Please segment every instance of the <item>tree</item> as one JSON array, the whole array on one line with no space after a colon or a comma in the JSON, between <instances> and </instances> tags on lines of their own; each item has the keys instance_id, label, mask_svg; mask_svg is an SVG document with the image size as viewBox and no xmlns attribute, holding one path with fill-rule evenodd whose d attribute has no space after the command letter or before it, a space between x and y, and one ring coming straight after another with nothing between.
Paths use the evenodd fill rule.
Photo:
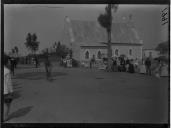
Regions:
<instances>
[{"instance_id":1,"label":"tree","mask_svg":"<svg viewBox=\"0 0 171 128\"><path fill-rule=\"evenodd\" d=\"M60 52L59 53L60 57L64 58L68 55L66 54L69 54L69 47L68 49L65 45L61 45L60 48Z\"/></svg>"},{"instance_id":2,"label":"tree","mask_svg":"<svg viewBox=\"0 0 171 128\"><path fill-rule=\"evenodd\" d=\"M59 58L61 55L61 51L62 53L61 48L61 44L59 40L56 48L56 53Z\"/></svg>"},{"instance_id":3,"label":"tree","mask_svg":"<svg viewBox=\"0 0 171 128\"><path fill-rule=\"evenodd\" d=\"M13 47L12 52L13 55L15 53L15 49Z\"/></svg>"},{"instance_id":4,"label":"tree","mask_svg":"<svg viewBox=\"0 0 171 128\"><path fill-rule=\"evenodd\" d=\"M41 43L37 41L37 35L34 33L32 36L29 32L28 35L27 35L25 44L28 49L28 51L29 49L34 56L35 54L38 49L39 43Z\"/></svg>"},{"instance_id":5,"label":"tree","mask_svg":"<svg viewBox=\"0 0 171 128\"><path fill-rule=\"evenodd\" d=\"M57 44L56 41L53 45L53 47L55 50L56 52L57 50Z\"/></svg>"},{"instance_id":6,"label":"tree","mask_svg":"<svg viewBox=\"0 0 171 128\"><path fill-rule=\"evenodd\" d=\"M61 45L60 41L58 41L57 48L58 49L60 49Z\"/></svg>"},{"instance_id":7,"label":"tree","mask_svg":"<svg viewBox=\"0 0 171 128\"><path fill-rule=\"evenodd\" d=\"M55 53L58 58L65 58L69 53L71 56L72 52L71 49L67 48L67 46L63 44L62 45L60 41L58 41L58 43L55 42L52 47L55 49Z\"/></svg>"},{"instance_id":8,"label":"tree","mask_svg":"<svg viewBox=\"0 0 171 128\"><path fill-rule=\"evenodd\" d=\"M162 54L168 53L169 49L169 41L165 41L167 42L163 42L159 44L158 45L155 49L156 50L160 52Z\"/></svg>"},{"instance_id":9,"label":"tree","mask_svg":"<svg viewBox=\"0 0 171 128\"><path fill-rule=\"evenodd\" d=\"M17 46L14 47L15 52L17 55L18 57L18 54L19 50Z\"/></svg>"},{"instance_id":10,"label":"tree","mask_svg":"<svg viewBox=\"0 0 171 128\"><path fill-rule=\"evenodd\" d=\"M108 4L105 9L105 13L104 14L100 14L98 18L98 21L101 26L106 29L106 30L108 37L108 44L107 42L108 50L108 69L111 70L111 59L112 55L111 42L111 35L112 19L112 10L113 8L114 12L116 12L118 8L118 5L114 4Z\"/></svg>"},{"instance_id":11,"label":"tree","mask_svg":"<svg viewBox=\"0 0 171 128\"><path fill-rule=\"evenodd\" d=\"M36 60L36 52L38 49L40 41L39 43L37 40L37 35L35 33L33 34L28 33L27 35L25 44L29 51L31 51L32 54L35 58ZM36 66L37 68L37 65Z\"/></svg>"}]
</instances>

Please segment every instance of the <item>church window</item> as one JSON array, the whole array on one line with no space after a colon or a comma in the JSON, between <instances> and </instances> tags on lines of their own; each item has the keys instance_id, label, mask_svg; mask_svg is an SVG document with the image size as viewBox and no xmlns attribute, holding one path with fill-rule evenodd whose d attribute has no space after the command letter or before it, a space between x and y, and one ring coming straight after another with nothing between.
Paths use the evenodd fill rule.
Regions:
<instances>
[{"instance_id":1,"label":"church window","mask_svg":"<svg viewBox=\"0 0 171 128\"><path fill-rule=\"evenodd\" d=\"M131 57L132 53L132 49L129 49L129 54Z\"/></svg>"},{"instance_id":2,"label":"church window","mask_svg":"<svg viewBox=\"0 0 171 128\"><path fill-rule=\"evenodd\" d=\"M89 59L89 52L87 50L85 54L85 59Z\"/></svg>"},{"instance_id":3,"label":"church window","mask_svg":"<svg viewBox=\"0 0 171 128\"><path fill-rule=\"evenodd\" d=\"M115 51L115 55L118 56L119 55L118 51L119 52L117 48Z\"/></svg>"},{"instance_id":4,"label":"church window","mask_svg":"<svg viewBox=\"0 0 171 128\"><path fill-rule=\"evenodd\" d=\"M101 53L99 50L97 55L98 59L101 59L102 54Z\"/></svg>"}]
</instances>

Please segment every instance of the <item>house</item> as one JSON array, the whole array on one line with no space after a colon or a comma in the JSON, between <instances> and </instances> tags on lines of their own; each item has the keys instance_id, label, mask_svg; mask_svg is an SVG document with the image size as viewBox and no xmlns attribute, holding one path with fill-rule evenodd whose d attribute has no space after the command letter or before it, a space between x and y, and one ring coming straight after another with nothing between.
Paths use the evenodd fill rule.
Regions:
<instances>
[{"instance_id":1,"label":"house","mask_svg":"<svg viewBox=\"0 0 171 128\"><path fill-rule=\"evenodd\" d=\"M94 55L97 60L107 56L107 35L106 30L102 27L101 27L97 21L90 21L72 20L68 17L65 18L64 28L63 39L62 43L66 45L73 50L73 58L80 61L90 61L90 60ZM142 59L142 53L143 43L138 34L135 28L132 20L127 20L129 21L117 22L112 23L112 31L111 35L112 49L112 56L117 56L124 55L129 58L132 59Z\"/></svg>"},{"instance_id":2,"label":"house","mask_svg":"<svg viewBox=\"0 0 171 128\"><path fill-rule=\"evenodd\" d=\"M148 58L146 57L155 58L159 57L160 53L161 52L154 50L156 49L143 49L143 58Z\"/></svg>"}]
</instances>

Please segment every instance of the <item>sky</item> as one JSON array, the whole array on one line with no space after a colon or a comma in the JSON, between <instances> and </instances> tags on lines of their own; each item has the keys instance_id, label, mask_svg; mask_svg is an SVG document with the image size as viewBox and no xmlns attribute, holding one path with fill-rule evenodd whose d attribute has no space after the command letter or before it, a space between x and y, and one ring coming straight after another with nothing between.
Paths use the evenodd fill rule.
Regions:
<instances>
[{"instance_id":1,"label":"sky","mask_svg":"<svg viewBox=\"0 0 171 128\"><path fill-rule=\"evenodd\" d=\"M18 4L18 5L13 4L11 5L5 5L4 8L4 50L7 54L16 45L19 49L19 53L22 55L29 53L24 44L26 37L28 33L36 33L38 37L38 41L40 42L39 51L47 47L50 47L56 40L56 42L60 41L63 33L64 23L64 17L67 16L71 19L96 21L99 14L104 12L105 5L101 4L100 5L94 4L85 5L87 4L78 5L70 4L61 5L63 4L49 5L22 5ZM160 43L167 40L168 34L167 27L168 29L168 24L162 25L161 18L161 13L164 8L168 6L164 5L125 5L121 4L116 13L113 13L113 19L118 22L123 20L123 17L128 18L130 14L132 14L134 23L140 37L143 41L143 48L148 49L154 48Z\"/></svg>"}]
</instances>

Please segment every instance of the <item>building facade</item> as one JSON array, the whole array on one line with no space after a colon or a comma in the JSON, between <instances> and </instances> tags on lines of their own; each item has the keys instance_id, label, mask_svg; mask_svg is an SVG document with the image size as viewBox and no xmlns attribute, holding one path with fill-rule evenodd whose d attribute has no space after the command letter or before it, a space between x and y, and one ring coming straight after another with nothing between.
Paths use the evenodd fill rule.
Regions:
<instances>
[{"instance_id":1,"label":"building facade","mask_svg":"<svg viewBox=\"0 0 171 128\"><path fill-rule=\"evenodd\" d=\"M159 57L160 53L161 52L154 50L156 49L143 49L143 58L148 58L146 57L155 58Z\"/></svg>"},{"instance_id":2,"label":"building facade","mask_svg":"<svg viewBox=\"0 0 171 128\"><path fill-rule=\"evenodd\" d=\"M70 20L69 17L66 17L65 20L64 30L62 43L66 45L73 50L73 58L80 61L89 61L94 55L97 60L107 56L107 43L106 45L107 39L107 34L105 29L101 27L97 21L86 21L74 20ZM134 26L133 21L129 20L130 21L126 21L112 24L112 32L111 36L112 48L112 56L115 57L119 57L120 55L124 55L130 59L142 59L142 52L143 44L142 40L140 40L139 36Z\"/></svg>"}]
</instances>

